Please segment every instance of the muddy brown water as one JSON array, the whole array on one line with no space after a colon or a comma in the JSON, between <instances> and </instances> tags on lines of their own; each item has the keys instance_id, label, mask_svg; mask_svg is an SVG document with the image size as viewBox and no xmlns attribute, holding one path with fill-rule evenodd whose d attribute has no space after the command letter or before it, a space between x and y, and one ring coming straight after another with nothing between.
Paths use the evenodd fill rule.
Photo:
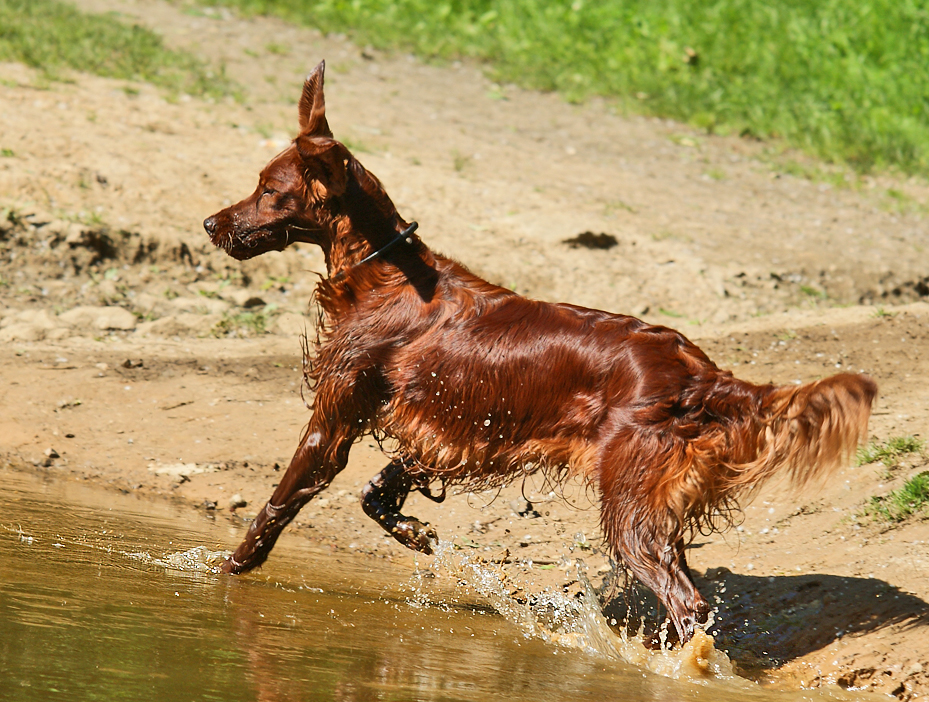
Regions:
<instances>
[{"instance_id":1,"label":"muddy brown water","mask_svg":"<svg viewBox=\"0 0 929 702\"><path fill-rule=\"evenodd\" d=\"M733 674L724 655L707 646L686 652L643 654L637 640L623 641L606 627L592 603L548 600L554 614L544 626L525 605L509 600L490 570L448 551L417 573L372 559L312 552L296 537L284 538L262 573L234 578L214 574L215 561L240 538L242 527L220 514L212 520L168 504L159 505L73 483L49 482L24 473L0 472L0 700L80 700L452 700L752 700L864 699L841 690L782 693L763 689Z\"/></svg>"}]
</instances>

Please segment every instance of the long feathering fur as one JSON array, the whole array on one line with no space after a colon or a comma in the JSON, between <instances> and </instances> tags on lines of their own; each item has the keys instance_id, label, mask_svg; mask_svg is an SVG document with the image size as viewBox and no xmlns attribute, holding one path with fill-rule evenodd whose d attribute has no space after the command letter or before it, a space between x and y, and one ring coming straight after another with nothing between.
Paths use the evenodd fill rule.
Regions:
<instances>
[{"instance_id":1,"label":"long feathering fur","mask_svg":"<svg viewBox=\"0 0 929 702\"><path fill-rule=\"evenodd\" d=\"M740 383L739 392L750 391L756 411L737 412L731 423L715 423L691 441L673 440L667 435L656 437L641 450L662 477L651 494L650 502L655 513L670 507L682 530L692 534L716 531L732 524L732 516L739 513L738 504L770 479L784 477L797 489L821 482L853 454L858 444L866 437L869 414L876 391L875 383L865 376L844 374L800 386L758 387Z\"/></svg>"},{"instance_id":2,"label":"long feathering fur","mask_svg":"<svg viewBox=\"0 0 929 702\"><path fill-rule=\"evenodd\" d=\"M769 423L765 433L766 445L758 459L741 467L738 484L749 486L768 479L775 470L785 469L795 487L803 487L826 478L828 474L853 454L858 444L866 438L868 420L877 388L873 381L862 375L842 374L797 387L782 387L773 391L768 401Z\"/></svg>"}]
</instances>

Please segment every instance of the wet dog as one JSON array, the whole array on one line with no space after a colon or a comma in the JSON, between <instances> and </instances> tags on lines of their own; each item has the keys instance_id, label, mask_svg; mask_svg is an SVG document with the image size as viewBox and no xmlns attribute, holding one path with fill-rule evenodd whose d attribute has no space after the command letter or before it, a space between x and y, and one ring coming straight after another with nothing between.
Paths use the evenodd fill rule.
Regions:
<instances>
[{"instance_id":1,"label":"wet dog","mask_svg":"<svg viewBox=\"0 0 929 702\"><path fill-rule=\"evenodd\" d=\"M738 499L778 472L801 485L839 465L864 437L876 386L866 375L842 374L800 386L754 386L717 367L701 350L678 332L627 316L573 306L534 301L483 280L458 263L431 251L398 212L378 180L334 137L326 120L322 62L306 80L299 106L300 135L262 170L257 189L246 199L206 219L203 224L213 243L240 261L303 241L322 247L328 274L315 289L322 316L315 348L306 354L306 378L313 388L312 416L286 473L223 570L236 574L263 564L284 526L345 467L351 445L368 432L397 446L388 465L363 489L362 509L403 545L430 554L437 535L430 526L399 512L411 490L440 501L448 484L473 489L504 484L537 470L555 481L579 474L600 494L602 534L613 555L661 599L680 641L687 642L710 608L695 586L685 560L685 548L698 530L722 528Z\"/></svg>"}]
</instances>

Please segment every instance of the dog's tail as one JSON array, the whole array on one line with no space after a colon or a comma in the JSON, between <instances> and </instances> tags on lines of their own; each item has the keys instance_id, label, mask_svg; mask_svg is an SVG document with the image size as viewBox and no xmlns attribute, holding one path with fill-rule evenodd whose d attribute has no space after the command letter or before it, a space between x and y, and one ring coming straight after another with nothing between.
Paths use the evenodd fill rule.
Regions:
<instances>
[{"instance_id":1,"label":"dog's tail","mask_svg":"<svg viewBox=\"0 0 929 702\"><path fill-rule=\"evenodd\" d=\"M842 374L800 386L756 386L727 374L699 399L700 411L714 418L712 428L683 414L674 428L650 432L627 430L615 442L599 474L603 512L603 530L610 544L623 543L626 533L641 534L641 524L652 522L656 531L663 529L660 523L666 519L675 534L692 536L726 528L739 516L739 504L772 477L787 477L796 488L822 481L851 456L867 434L867 425L878 386L866 375Z\"/></svg>"},{"instance_id":2,"label":"dog's tail","mask_svg":"<svg viewBox=\"0 0 929 702\"><path fill-rule=\"evenodd\" d=\"M753 438L754 457L746 462L731 466L729 493L749 491L776 474L786 473L794 487L801 487L823 479L853 455L859 443L866 438L868 422L877 387L873 380L866 375L845 373L803 385L764 388L760 417Z\"/></svg>"}]
</instances>

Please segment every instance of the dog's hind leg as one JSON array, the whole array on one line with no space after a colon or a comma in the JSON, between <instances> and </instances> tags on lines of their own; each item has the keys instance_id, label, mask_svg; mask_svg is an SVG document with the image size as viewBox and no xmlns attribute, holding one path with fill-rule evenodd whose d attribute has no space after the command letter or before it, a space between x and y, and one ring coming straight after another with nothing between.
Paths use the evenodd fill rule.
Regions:
<instances>
[{"instance_id":1,"label":"dog's hind leg","mask_svg":"<svg viewBox=\"0 0 929 702\"><path fill-rule=\"evenodd\" d=\"M415 518L403 515L400 511L410 491L415 488L421 490L429 498L438 501L442 500L432 496L427 487L419 483L409 471L409 466L403 459L394 459L366 485L362 492L361 504L366 514L373 519L396 540L409 548L428 554L433 554L433 546L438 540L435 530Z\"/></svg>"},{"instance_id":2,"label":"dog's hind leg","mask_svg":"<svg viewBox=\"0 0 929 702\"><path fill-rule=\"evenodd\" d=\"M709 605L695 586L686 561L684 540L679 537L667 537L650 529L648 525L640 522L635 527L629 526L630 531L621 535L616 544L610 543L615 553L637 579L652 590L668 611L668 624L666 634L658 632L645 644L652 648L671 645L677 641L685 643L693 637L696 626L707 622L710 609Z\"/></svg>"},{"instance_id":3,"label":"dog's hind leg","mask_svg":"<svg viewBox=\"0 0 929 702\"><path fill-rule=\"evenodd\" d=\"M655 473L644 459L645 468L629 468L629 463L636 464L635 438L623 437L615 442L616 449L606 454L600 468L601 520L604 536L612 552L640 582L653 591L667 611L669 620L674 626L668 631L664 642L660 642L657 636L650 642L650 646L669 645L676 640L686 644L693 636L696 626L707 622L710 608L694 584L685 557L685 542L680 518L660 500L655 504Z\"/></svg>"},{"instance_id":4,"label":"dog's hind leg","mask_svg":"<svg viewBox=\"0 0 929 702\"><path fill-rule=\"evenodd\" d=\"M710 607L696 587L685 558L685 547L683 539L678 539L672 544L667 544L662 548L658 561L658 570L653 584L649 584L658 595L668 612L665 643L668 647L677 641L685 643L693 637L696 626L707 623ZM647 644L656 649L662 645L660 630L652 638Z\"/></svg>"}]
</instances>

